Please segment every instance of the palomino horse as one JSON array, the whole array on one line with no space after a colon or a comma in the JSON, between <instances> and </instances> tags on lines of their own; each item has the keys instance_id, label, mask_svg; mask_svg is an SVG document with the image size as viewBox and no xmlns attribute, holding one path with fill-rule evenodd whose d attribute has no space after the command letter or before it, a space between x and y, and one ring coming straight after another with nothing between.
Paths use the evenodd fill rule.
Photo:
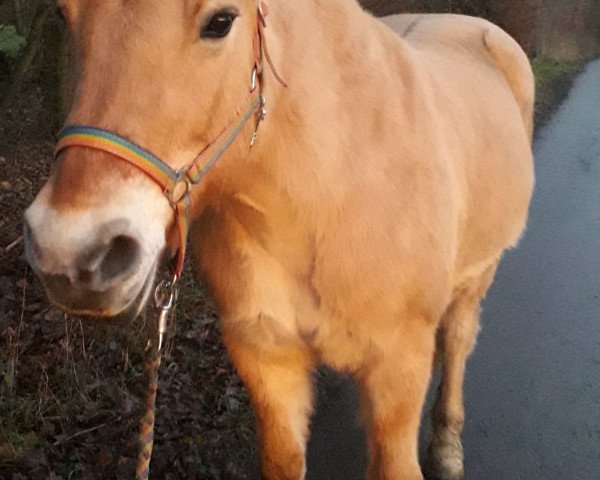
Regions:
<instances>
[{"instance_id":1,"label":"palomino horse","mask_svg":"<svg viewBox=\"0 0 600 480\"><path fill-rule=\"evenodd\" d=\"M456 479L462 476L463 377L465 364L478 332L479 303L491 283L502 252L516 244L525 226L533 183L531 145L534 80L525 54L508 35L484 20L449 15L399 16L388 20L396 32L367 14L353 0L272 0L257 8L257 0L136 0L122 1L60 0L60 7L68 23L75 59L73 98L66 130L60 140L56 170L26 213L26 243L29 260L43 281L52 301L67 311L105 317L141 307L164 251L175 251L185 238L180 205L189 200L190 236L195 265L220 306L222 332L230 355L247 387L257 415L262 474L267 479L302 479L305 474L305 448L313 400L311 373L319 362L355 375L361 388L369 441L371 479L422 479L416 450L420 416L434 361L443 363L443 377L433 416L434 435L428 461L433 477ZM268 111L251 150L250 142L263 116L263 95ZM152 164L148 169L128 156L132 151ZM219 154L204 156L206 146Z\"/></svg>"}]
</instances>

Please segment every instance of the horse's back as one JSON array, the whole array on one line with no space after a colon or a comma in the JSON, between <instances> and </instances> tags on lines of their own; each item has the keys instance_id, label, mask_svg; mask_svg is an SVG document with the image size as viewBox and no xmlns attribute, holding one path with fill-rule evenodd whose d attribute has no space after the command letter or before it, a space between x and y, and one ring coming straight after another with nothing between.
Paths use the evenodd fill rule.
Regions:
<instances>
[{"instance_id":1,"label":"horse's back","mask_svg":"<svg viewBox=\"0 0 600 480\"><path fill-rule=\"evenodd\" d=\"M457 272L498 256L506 248L516 243L525 225L533 181L533 164L530 145L533 121L534 83L532 71L526 56L516 42L498 27L483 19L456 15L397 15L383 19L403 40L410 49L415 67L424 81L418 93L429 97L430 111L421 119L428 123L448 161L453 162L457 176L457 204L462 206L457 257Z\"/></svg>"},{"instance_id":2,"label":"horse's back","mask_svg":"<svg viewBox=\"0 0 600 480\"><path fill-rule=\"evenodd\" d=\"M502 72L522 110L524 123L530 123L534 99L534 80L530 64L526 55L516 41L500 28L485 19L461 15L445 14L402 14L382 18L383 23L389 26L410 45L424 54L439 53L450 59L458 57L468 60L468 70L480 68L491 63ZM465 70L464 65L460 70Z\"/></svg>"}]
</instances>

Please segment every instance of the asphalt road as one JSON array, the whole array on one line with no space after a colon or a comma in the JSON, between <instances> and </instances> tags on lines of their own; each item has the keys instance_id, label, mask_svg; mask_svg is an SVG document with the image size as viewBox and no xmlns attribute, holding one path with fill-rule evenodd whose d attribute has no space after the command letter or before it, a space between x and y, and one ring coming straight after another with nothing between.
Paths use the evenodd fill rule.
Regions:
<instances>
[{"instance_id":1,"label":"asphalt road","mask_svg":"<svg viewBox=\"0 0 600 480\"><path fill-rule=\"evenodd\" d=\"M469 363L465 387L467 416L463 439L466 453L466 480L600 480L600 61L595 61L576 81L569 96L554 118L540 134L535 145L537 184L527 232L518 248L506 255L484 306L482 329L476 350ZM308 455L308 480L364 480L366 458L363 433L356 421L357 394L351 382L327 376L319 381L319 398ZM429 417L425 412L421 448L425 449L429 431Z\"/></svg>"}]
</instances>

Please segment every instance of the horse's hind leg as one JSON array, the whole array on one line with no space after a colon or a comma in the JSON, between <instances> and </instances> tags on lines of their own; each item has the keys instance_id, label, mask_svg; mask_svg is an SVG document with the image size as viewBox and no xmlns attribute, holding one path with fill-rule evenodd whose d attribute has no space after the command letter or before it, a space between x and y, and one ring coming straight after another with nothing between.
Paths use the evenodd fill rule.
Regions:
<instances>
[{"instance_id":1,"label":"horse's hind leg","mask_svg":"<svg viewBox=\"0 0 600 480\"><path fill-rule=\"evenodd\" d=\"M225 335L225 342L232 360L249 393L257 419L257 431L262 478L266 480L303 480L305 475L305 451L308 432L308 425L313 403L311 378L312 362L306 351L293 347L260 350L256 347L252 348Z\"/></svg>"},{"instance_id":2,"label":"horse's hind leg","mask_svg":"<svg viewBox=\"0 0 600 480\"><path fill-rule=\"evenodd\" d=\"M481 274L474 278L458 292L443 318L438 335L438 350L437 355L442 364L442 377L436 401L432 411L433 438L428 451L426 471L431 480L458 480L464 476L463 452L461 438L464 421L463 384L466 361L474 346L479 328L479 319L480 303L492 282L496 268L496 262Z\"/></svg>"}]
</instances>

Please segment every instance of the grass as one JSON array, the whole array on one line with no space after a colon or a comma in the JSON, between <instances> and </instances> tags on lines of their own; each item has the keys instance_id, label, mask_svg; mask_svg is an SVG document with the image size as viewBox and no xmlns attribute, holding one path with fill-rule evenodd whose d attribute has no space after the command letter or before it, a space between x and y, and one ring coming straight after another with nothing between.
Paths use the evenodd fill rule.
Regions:
<instances>
[{"instance_id":1,"label":"grass","mask_svg":"<svg viewBox=\"0 0 600 480\"><path fill-rule=\"evenodd\" d=\"M539 126L544 124L550 117L559 104L564 100L567 95L573 80L583 68L586 62L578 61L564 61L546 57L533 59L532 64L536 81L536 124Z\"/></svg>"},{"instance_id":2,"label":"grass","mask_svg":"<svg viewBox=\"0 0 600 480\"><path fill-rule=\"evenodd\" d=\"M0 25L0 52L2 52L8 57L15 60L19 55L25 46L26 42L25 38L17 33L16 28L11 25Z\"/></svg>"}]
</instances>

